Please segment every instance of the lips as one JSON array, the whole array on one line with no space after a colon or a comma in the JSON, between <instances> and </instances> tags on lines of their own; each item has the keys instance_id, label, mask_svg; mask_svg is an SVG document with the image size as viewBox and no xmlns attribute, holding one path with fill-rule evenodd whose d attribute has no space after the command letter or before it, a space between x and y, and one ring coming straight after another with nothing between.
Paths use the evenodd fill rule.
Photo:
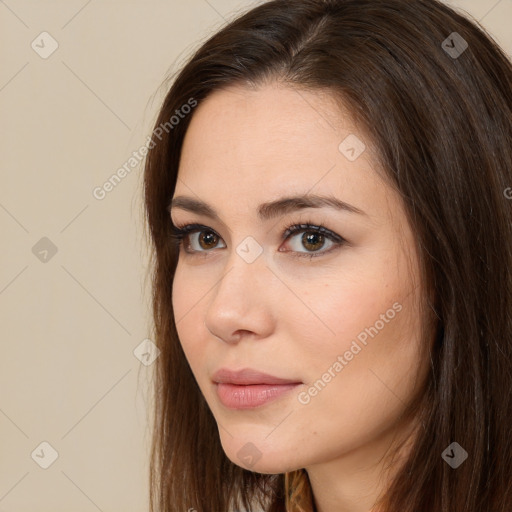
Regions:
<instances>
[{"instance_id":1,"label":"lips","mask_svg":"<svg viewBox=\"0 0 512 512\"><path fill-rule=\"evenodd\" d=\"M213 375L212 380L215 385L218 397L223 405L232 409L248 409L258 407L268 403L280 397L284 394L302 384L300 381L282 378L267 374L250 368L246 368L238 371L234 371L226 369L220 369Z\"/></svg>"},{"instance_id":2,"label":"lips","mask_svg":"<svg viewBox=\"0 0 512 512\"><path fill-rule=\"evenodd\" d=\"M253 369L248 368L237 371L233 371L226 369L221 369L214 374L212 380L216 383L224 383L240 385L245 385L264 384L273 385L296 384L301 381L280 378L264 373L258 371Z\"/></svg>"}]
</instances>

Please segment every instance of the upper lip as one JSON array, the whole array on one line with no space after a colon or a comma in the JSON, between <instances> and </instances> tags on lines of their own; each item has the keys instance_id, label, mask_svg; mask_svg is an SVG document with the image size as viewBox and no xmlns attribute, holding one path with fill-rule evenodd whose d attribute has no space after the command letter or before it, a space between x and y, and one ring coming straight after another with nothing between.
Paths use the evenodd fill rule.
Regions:
<instances>
[{"instance_id":1,"label":"upper lip","mask_svg":"<svg viewBox=\"0 0 512 512\"><path fill-rule=\"evenodd\" d=\"M212 380L216 383L225 383L239 385L244 385L265 384L272 385L297 384L301 381L285 379L270 375L251 368L247 368L236 371L223 368L214 373Z\"/></svg>"}]
</instances>

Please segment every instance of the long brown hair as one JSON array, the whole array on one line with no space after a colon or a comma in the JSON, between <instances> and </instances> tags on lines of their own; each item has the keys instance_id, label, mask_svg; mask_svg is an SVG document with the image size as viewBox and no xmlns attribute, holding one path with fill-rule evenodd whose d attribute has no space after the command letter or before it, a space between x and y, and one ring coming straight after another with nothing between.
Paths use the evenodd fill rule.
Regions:
<instances>
[{"instance_id":1,"label":"long brown hair","mask_svg":"<svg viewBox=\"0 0 512 512\"><path fill-rule=\"evenodd\" d=\"M172 304L172 285L179 252L171 238L171 221L167 208L175 190L182 143L195 106L219 88L236 84L258 85L274 79L299 88L328 91L347 105L376 148L379 159L390 183L400 194L417 239L428 297L436 320L430 370L418 413L422 426L407 459L380 503L384 512L511 512L512 504L512 282L512 66L508 58L479 25L436 0L273 0L256 7L218 31L195 52L173 81L159 113L145 167L144 181L145 207L153 257L152 266L154 339L161 352L155 364L155 407L150 479L152 512L253 510L257 501L266 512L311 510L311 491L304 468L287 475L256 474L232 463L222 451L216 422L192 374L179 341ZM468 454L468 460L455 470L443 460L442 453L455 440Z\"/></svg>"}]
</instances>

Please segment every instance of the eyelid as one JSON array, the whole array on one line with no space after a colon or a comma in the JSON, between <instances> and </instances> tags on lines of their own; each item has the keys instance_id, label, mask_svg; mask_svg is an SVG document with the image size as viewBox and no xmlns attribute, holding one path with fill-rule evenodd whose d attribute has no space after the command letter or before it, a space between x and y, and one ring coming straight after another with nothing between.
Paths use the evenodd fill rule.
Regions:
<instances>
[{"instance_id":1,"label":"eyelid","mask_svg":"<svg viewBox=\"0 0 512 512\"><path fill-rule=\"evenodd\" d=\"M324 226L311 222L306 221L299 224L293 224L288 226L283 233L283 242L294 236L302 232L307 232L318 233L322 235L333 243L332 247L326 250L312 251L278 251L281 252L288 252L298 257L307 257L311 258L328 254L332 251L349 244L347 240ZM222 237L213 229L207 226L196 223L175 225L174 222L171 227L172 232L171 237L177 245L182 246L183 239L198 232L205 231L211 232L222 240ZM201 254L205 256L214 249L200 251L196 250L188 250L184 248L185 252L192 256Z\"/></svg>"}]
</instances>

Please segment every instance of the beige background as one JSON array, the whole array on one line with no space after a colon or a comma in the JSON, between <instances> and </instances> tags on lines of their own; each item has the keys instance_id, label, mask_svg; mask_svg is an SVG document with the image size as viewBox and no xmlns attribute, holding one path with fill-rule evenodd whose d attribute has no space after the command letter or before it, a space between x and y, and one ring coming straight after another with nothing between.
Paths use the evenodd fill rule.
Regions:
<instances>
[{"instance_id":1,"label":"beige background","mask_svg":"<svg viewBox=\"0 0 512 512\"><path fill-rule=\"evenodd\" d=\"M238 11L262 2L226 0L60 0L0 0L0 146L1 150L0 227L2 238L0 269L0 321L2 340L0 373L0 512L95 512L147 511L147 465L149 442L150 365L143 364L133 352L150 334L150 293L144 280L148 259L142 231L141 172L140 164L100 200L94 197L93 190L103 185L146 141L165 89L159 85L204 38ZM512 55L512 0L463 0L453 3L476 17L506 50ZM50 50L52 42L46 32L56 41L58 49L45 59L39 55ZM146 361L154 355L144 343L139 349ZM53 449L59 456L46 470L39 465L51 462Z\"/></svg>"}]
</instances>

